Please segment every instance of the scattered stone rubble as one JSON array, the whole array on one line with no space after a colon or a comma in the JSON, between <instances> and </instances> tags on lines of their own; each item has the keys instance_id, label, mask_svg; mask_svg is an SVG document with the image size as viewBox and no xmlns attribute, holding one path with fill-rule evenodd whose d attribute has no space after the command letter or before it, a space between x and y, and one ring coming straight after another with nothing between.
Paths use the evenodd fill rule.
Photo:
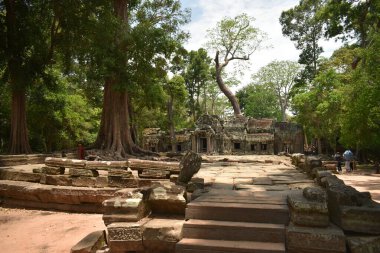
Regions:
<instances>
[{"instance_id":1,"label":"scattered stone rubble","mask_svg":"<svg viewBox=\"0 0 380 253\"><path fill-rule=\"evenodd\" d=\"M199 179L192 183L192 176L200 169L201 163L201 157L197 154L189 151L183 158L179 166L180 176L175 178L177 182L173 182L168 179L154 182L149 186L137 188L124 188L114 193L114 197L103 201L104 212L103 216L103 220L107 228L107 246L101 245L94 251L83 251L82 241L72 248L72 253L85 252L105 252L120 253L129 252L166 253L175 252L175 245L182 237L182 226L185 221L184 217L187 200L187 185L192 185L191 189L203 188ZM117 175L123 176L124 174L117 171Z\"/></svg>"},{"instance_id":2,"label":"scattered stone rubble","mask_svg":"<svg viewBox=\"0 0 380 253\"><path fill-rule=\"evenodd\" d=\"M353 253L370 252L379 252L380 246L380 204L372 200L369 192L360 192L350 186L345 185L343 181L336 177L331 171L336 169L332 162L322 162L319 157L311 156L305 156L301 154L293 154L292 161L298 168L312 176L319 187L309 188L305 188L302 195L288 195L288 202L291 214L291 222L286 231L288 248L288 252L349 252Z\"/></svg>"}]
</instances>

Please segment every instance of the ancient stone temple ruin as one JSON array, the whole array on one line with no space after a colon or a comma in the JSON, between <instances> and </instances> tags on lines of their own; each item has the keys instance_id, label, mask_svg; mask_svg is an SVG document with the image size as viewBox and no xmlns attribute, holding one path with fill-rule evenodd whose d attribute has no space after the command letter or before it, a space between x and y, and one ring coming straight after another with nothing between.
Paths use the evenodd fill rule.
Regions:
<instances>
[{"instance_id":1,"label":"ancient stone temple ruin","mask_svg":"<svg viewBox=\"0 0 380 253\"><path fill-rule=\"evenodd\" d=\"M195 129L191 131L185 130L176 133L176 146L175 151L182 152L189 150L199 153L216 154L277 154L281 152L292 153L303 152L304 144L304 136L302 127L296 124L287 122L277 122L272 119L257 119L241 116L222 119L215 115L203 115L197 120ZM143 136L143 144L145 148L155 152L166 152L172 150L169 135L157 128L149 128L144 131Z\"/></svg>"}]
</instances>

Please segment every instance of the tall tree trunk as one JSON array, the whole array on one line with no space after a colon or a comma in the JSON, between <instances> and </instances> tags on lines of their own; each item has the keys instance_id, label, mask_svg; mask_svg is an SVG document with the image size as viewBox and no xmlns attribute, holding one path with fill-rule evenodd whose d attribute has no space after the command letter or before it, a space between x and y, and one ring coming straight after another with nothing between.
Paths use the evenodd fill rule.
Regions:
<instances>
[{"instance_id":1,"label":"tall tree trunk","mask_svg":"<svg viewBox=\"0 0 380 253\"><path fill-rule=\"evenodd\" d=\"M112 87L115 85L116 81L110 78L106 80L104 88L103 107L100 129L95 143L95 147L108 151L118 157L124 157L128 154L134 154L142 151L133 141L131 133L130 118L128 107L128 100L129 102L128 92L116 90Z\"/></svg>"},{"instance_id":2,"label":"tall tree trunk","mask_svg":"<svg viewBox=\"0 0 380 253\"><path fill-rule=\"evenodd\" d=\"M16 4L14 0L4 1L6 9L6 27L7 33L6 44L8 53L10 56L8 60L9 82L12 89L11 121L10 146L10 154L18 154L31 153L31 149L29 143L27 126L26 115L26 93L24 83L18 77L20 74L21 65L22 65L20 48L18 48L17 35L18 30L17 25Z\"/></svg>"},{"instance_id":3,"label":"tall tree trunk","mask_svg":"<svg viewBox=\"0 0 380 253\"><path fill-rule=\"evenodd\" d=\"M10 145L10 154L26 154L31 153L31 149L29 143L27 126L26 113L26 95L24 90L13 90L12 93L11 118L11 122Z\"/></svg>"},{"instance_id":4,"label":"tall tree trunk","mask_svg":"<svg viewBox=\"0 0 380 253\"><path fill-rule=\"evenodd\" d=\"M135 154L139 153L150 154L155 154L144 150L137 146L133 140L132 136L129 105L130 107L128 92L125 90L115 89L115 85L118 83L117 73L110 73L110 77L106 78L104 87L103 106L101 122L100 127L95 145L95 147L102 149L109 152L115 156L120 158L124 157L128 154ZM114 8L115 16L127 25L128 19L128 0L114 0ZM115 38L120 51L124 50L118 38Z\"/></svg>"},{"instance_id":5,"label":"tall tree trunk","mask_svg":"<svg viewBox=\"0 0 380 253\"><path fill-rule=\"evenodd\" d=\"M225 64L220 65L219 60L219 51L217 51L215 59L216 73L216 80L219 87L222 92L223 92L230 102L232 106L234 111L234 115L237 116L241 115L241 112L239 104L235 96L232 92L225 84L222 78L222 71L224 67L229 63L227 62L223 63Z\"/></svg>"}]
</instances>

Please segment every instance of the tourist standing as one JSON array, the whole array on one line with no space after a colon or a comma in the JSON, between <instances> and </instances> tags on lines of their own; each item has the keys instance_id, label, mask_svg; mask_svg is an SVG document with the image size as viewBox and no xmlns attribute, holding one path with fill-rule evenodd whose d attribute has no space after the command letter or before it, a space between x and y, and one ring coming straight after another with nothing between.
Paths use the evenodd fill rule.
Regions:
<instances>
[{"instance_id":1,"label":"tourist standing","mask_svg":"<svg viewBox=\"0 0 380 253\"><path fill-rule=\"evenodd\" d=\"M353 154L351 150L349 149L347 150L343 153L343 157L345 161L345 164L346 172L350 172L351 170L350 165L351 161L353 158Z\"/></svg>"}]
</instances>

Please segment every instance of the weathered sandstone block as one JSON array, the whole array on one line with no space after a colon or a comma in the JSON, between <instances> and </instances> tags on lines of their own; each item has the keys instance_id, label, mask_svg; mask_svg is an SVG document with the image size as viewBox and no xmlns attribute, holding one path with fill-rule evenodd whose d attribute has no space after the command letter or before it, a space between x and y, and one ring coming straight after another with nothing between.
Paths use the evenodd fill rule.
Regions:
<instances>
[{"instance_id":1,"label":"weathered sandstone block","mask_svg":"<svg viewBox=\"0 0 380 253\"><path fill-rule=\"evenodd\" d=\"M291 223L286 229L286 236L287 248L289 253L322 253L320 252L328 253L345 253L346 249L345 236L342 230L332 224L327 228L304 227L300 226L296 226Z\"/></svg>"},{"instance_id":2,"label":"weathered sandstone block","mask_svg":"<svg viewBox=\"0 0 380 253\"><path fill-rule=\"evenodd\" d=\"M152 186L148 201L152 209L152 213L176 214L184 214L186 205L185 193L185 187L180 186L175 184L171 182L159 182L161 183L156 183Z\"/></svg>"}]
</instances>

